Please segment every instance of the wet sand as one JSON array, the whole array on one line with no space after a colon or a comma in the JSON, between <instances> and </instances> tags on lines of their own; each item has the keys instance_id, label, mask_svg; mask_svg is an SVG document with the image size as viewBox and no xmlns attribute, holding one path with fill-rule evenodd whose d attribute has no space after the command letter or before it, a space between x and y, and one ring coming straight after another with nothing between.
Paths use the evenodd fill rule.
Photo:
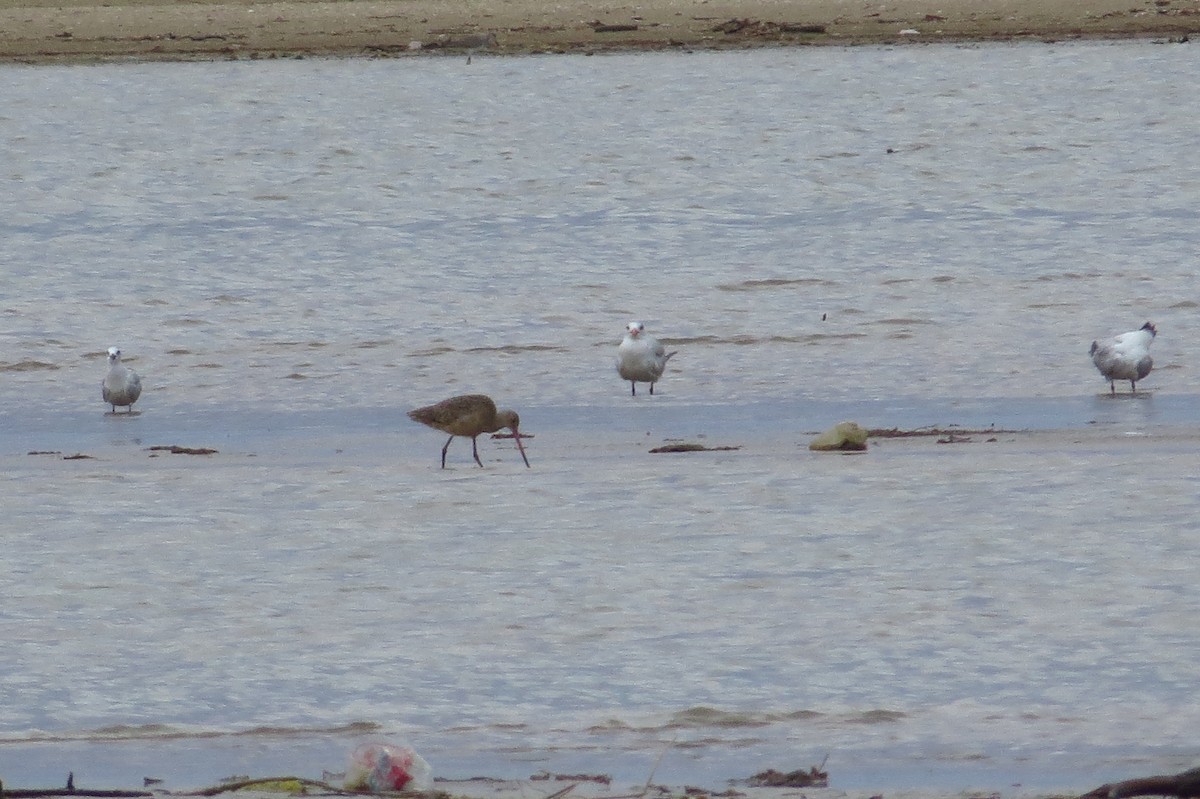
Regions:
<instances>
[{"instance_id":1,"label":"wet sand","mask_svg":"<svg viewBox=\"0 0 1200 799\"><path fill-rule=\"evenodd\" d=\"M458 780L438 780L433 788L438 794L463 799L639 799L685 797L704 799L711 796L732 797L739 799L867 799L869 793L821 787L753 787L738 783L713 786L703 785L665 786L651 778L646 784L603 783L588 779L588 775L577 775L577 779L569 779L570 775L551 775L547 778L516 780L481 778ZM887 793L885 799L979 799L980 791L925 791L901 790ZM278 799L279 794L254 791L243 791L233 795L249 799ZM1036 797L1043 799L1059 795L1024 792L1017 788L1005 793L1009 797ZM319 791L307 795L320 796Z\"/></svg>"},{"instance_id":2,"label":"wet sand","mask_svg":"<svg viewBox=\"0 0 1200 799\"><path fill-rule=\"evenodd\" d=\"M11 63L80 62L120 59L169 60L336 56L350 57L479 52L503 54L594 53L628 50L728 49L791 46L1026 40L1036 41L1144 37L1181 42L1200 29L1200 0L769 0L660 0L628 3L593 0L548 3L537 0L467 0L453 4L430 0L355 0L300 2L177 2L166 0L126 0L113 4L84 0L1 0L0 5L0 58Z\"/></svg>"},{"instance_id":3,"label":"wet sand","mask_svg":"<svg viewBox=\"0 0 1200 799\"><path fill-rule=\"evenodd\" d=\"M804 473L819 486L822 474L836 482L847 467L875 462L883 473L941 480L949 472L978 475L987 472L1024 484L1027 472L1041 464L1087 461L1095 471L1141 459L1171 473L1193 462L1200 431L1193 425L1159 425L1110 421L1071 428L1024 430L952 428L949 418L937 430L901 428L921 435L881 435L873 438L869 452L851 455L814 453L806 449L812 433L799 428L782 435L754 427L715 427L685 440L738 448L732 451L649 455L647 449L676 439L647 433L645 424L602 433L573 417L531 413L528 444L533 470L527 472L509 441L484 440L479 446L488 468L475 467L463 442L452 448L447 472L438 468L438 451L444 439L411 422L407 427L380 417L378 428L369 419L343 414L341 427L315 425L309 416L290 424L235 417L219 435L210 420L142 412L133 416L105 416L102 436L75 428L65 433L36 424L0 457L15 486L32 477L46 486L71 482L102 472L118 473L135 484L154 484L147 476L204 472L218 495L232 484L260 484L266 469L277 479L302 484L333 473L344 475L359 470L385 475L401 494L420 484L487 480L539 481L547 485L615 474L617 464L634 458L684 475L721 470L776 474ZM647 774L655 789L631 781L628 762L610 764L613 772L625 775L612 783L471 778L470 765L434 759L440 774L452 774L451 782L438 782L437 790L466 799L547 799L570 787L560 799L631 799L646 796L725 795L748 799L865 799L880 792L839 787L856 779L852 764L829 769L830 788L751 788L741 783L754 769L723 775L730 783L711 784L696 776L683 784ZM1042 773L1037 784L1015 785L1015 777L957 790L945 786L963 784L941 773L958 766L931 758L926 789L913 789L901 778L883 794L889 799L941 799L984 795L1014 797L1053 795L1044 786L1071 785L1066 795L1080 795L1105 780L1071 782L1070 775ZM183 794L203 786L177 783L164 756L164 774L172 791ZM825 495L824 502L836 505L862 487L850 481L848 495ZM1145 410L1146 402L1112 401L1131 413ZM172 443L188 448L183 455L151 448ZM88 788L137 789L136 785L106 783ZM1140 776L1136 764L1129 773L1108 775L1104 779ZM779 768L803 768L811 763L778 763ZM253 778L270 778L277 774L251 773ZM394 426L394 434L382 435L383 426ZM890 428L893 419L871 421ZM529 494L514 492L509 503ZM69 761L82 774L78 760Z\"/></svg>"},{"instance_id":4,"label":"wet sand","mask_svg":"<svg viewBox=\"0 0 1200 799\"><path fill-rule=\"evenodd\" d=\"M704 785L664 786L651 779L648 785L604 785L586 781L552 780L473 780L439 781L435 786L436 790L445 791L452 796L467 799L542 799L549 796L555 799L641 799L645 797L698 797L721 796L739 799L867 799L869 792L843 790L833 787L753 787L736 780L726 785ZM885 793L886 799L979 799L981 792L974 790L898 790ZM1004 793L1011 799L1015 797L1054 797L1067 795L1030 792L1011 787ZM560 797L557 792L570 788Z\"/></svg>"},{"instance_id":5,"label":"wet sand","mask_svg":"<svg viewBox=\"0 0 1200 799\"><path fill-rule=\"evenodd\" d=\"M1200 0L1052 0L961 0L937 3L768 0L747 2L659 0L655 3L540 3L529 0L471 0L451 5L430 0L256 3L246 2L211 3L138 0L115 4L0 1L0 57L11 63L85 63L116 60L185 60L336 56L349 57L565 53L587 54L634 50L740 49L767 47L995 41L1052 41L1146 37L1177 42L1200 30ZM977 457L982 469L997 448L1027 450L1194 451L1196 429L1163 429L1132 437L1126 429L1108 427L969 436L970 440L941 442L933 435L873 442L881 451L902 455L952 444ZM569 783L467 780L437 786L455 796L504 799L535 799L558 795ZM711 443L742 445L746 455L779 459L839 457L805 453L806 435L797 434L785 443L748 436L710 437ZM805 796L811 799L841 799L868 795L836 789L748 789L738 786L738 794L753 799ZM541 468L568 461L593 439L578 436L559 438L555 451L547 452L550 436L542 438ZM645 794L645 786L582 784L563 795L602 798ZM431 472L440 438L424 436L424 459L411 468ZM949 791L889 791L889 799L976 795ZM43 461L23 451L4 458L12 469ZM168 436L152 443L214 444L211 440ZM607 438L601 451L626 450L627 439ZM143 463L151 456L141 450L123 452L127 460ZM90 445L81 451L101 459L114 457ZM990 786L1011 795L1025 795L1009 786ZM178 468L188 468L202 459L187 458ZM727 786L704 784L703 788L717 792ZM669 790L680 796L687 786L673 786Z\"/></svg>"}]
</instances>

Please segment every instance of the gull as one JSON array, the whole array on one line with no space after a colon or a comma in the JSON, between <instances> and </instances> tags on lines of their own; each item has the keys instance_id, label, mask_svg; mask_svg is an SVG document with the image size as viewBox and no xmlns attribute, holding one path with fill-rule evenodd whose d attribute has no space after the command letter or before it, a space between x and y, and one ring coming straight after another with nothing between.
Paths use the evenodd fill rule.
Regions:
<instances>
[{"instance_id":1,"label":"gull","mask_svg":"<svg viewBox=\"0 0 1200 799\"><path fill-rule=\"evenodd\" d=\"M115 347L110 347L107 351L109 370L102 383L102 399L113 407L111 412L115 413L118 406L126 406L128 413L132 413L132 405L139 398L141 391L141 381L139 376L133 371L124 366L121 361L121 351Z\"/></svg>"},{"instance_id":2,"label":"gull","mask_svg":"<svg viewBox=\"0 0 1200 799\"><path fill-rule=\"evenodd\" d=\"M621 378L631 382L631 395L636 397L636 382L646 382L650 384L649 394L654 395L654 383L660 379L668 361L677 351L666 353L663 345L657 340L646 333L643 323L636 321L627 324L627 332L618 348L617 370Z\"/></svg>"},{"instance_id":3,"label":"gull","mask_svg":"<svg viewBox=\"0 0 1200 799\"><path fill-rule=\"evenodd\" d=\"M483 433L493 433L503 428L509 428L528 469L529 465L520 437L518 413L511 410L498 410L493 400L486 395L474 394L451 397L431 405L416 409L407 413L411 419L443 432L449 433L450 437L443 448L441 464L444 470L447 450L454 437L459 436L471 438L474 458L479 467L483 466L477 451L476 437Z\"/></svg>"},{"instance_id":4,"label":"gull","mask_svg":"<svg viewBox=\"0 0 1200 799\"><path fill-rule=\"evenodd\" d=\"M1131 384L1131 392L1136 394L1136 381L1145 378L1151 371L1153 362L1149 352L1149 348L1156 335L1156 327L1150 322L1146 322L1140 329L1117 335L1103 345L1094 340L1089 351L1093 362L1105 379L1109 380L1112 394L1116 395L1115 380L1129 380Z\"/></svg>"}]
</instances>

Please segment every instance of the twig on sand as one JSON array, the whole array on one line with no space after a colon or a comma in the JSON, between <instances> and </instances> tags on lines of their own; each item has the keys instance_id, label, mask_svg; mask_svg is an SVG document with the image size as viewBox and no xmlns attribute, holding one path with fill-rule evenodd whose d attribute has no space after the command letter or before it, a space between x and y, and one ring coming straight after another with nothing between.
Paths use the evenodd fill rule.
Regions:
<instances>
[{"instance_id":1,"label":"twig on sand","mask_svg":"<svg viewBox=\"0 0 1200 799\"><path fill-rule=\"evenodd\" d=\"M358 795L363 792L340 789L326 782L291 776L284 777L262 778L233 781L191 792L185 795L200 796L214 796L226 792L237 791L262 785L289 782L294 782L305 788L316 788L325 793L340 795Z\"/></svg>"},{"instance_id":2,"label":"twig on sand","mask_svg":"<svg viewBox=\"0 0 1200 799\"><path fill-rule=\"evenodd\" d=\"M636 793L620 795L595 797L597 799L644 799L650 792L655 774L667 751L674 746L678 736L676 735L660 752L653 766L641 791ZM548 797L545 799L552 799L552 797ZM575 788L574 784L571 788Z\"/></svg>"},{"instance_id":3,"label":"twig on sand","mask_svg":"<svg viewBox=\"0 0 1200 799\"><path fill-rule=\"evenodd\" d=\"M662 748L655 762L639 796L644 797L649 793L654 777L666 753L669 749L673 748L679 735L676 734L669 743Z\"/></svg>"},{"instance_id":4,"label":"twig on sand","mask_svg":"<svg viewBox=\"0 0 1200 799\"><path fill-rule=\"evenodd\" d=\"M578 783L572 783L564 788L545 797L545 799L560 799L577 787Z\"/></svg>"}]
</instances>

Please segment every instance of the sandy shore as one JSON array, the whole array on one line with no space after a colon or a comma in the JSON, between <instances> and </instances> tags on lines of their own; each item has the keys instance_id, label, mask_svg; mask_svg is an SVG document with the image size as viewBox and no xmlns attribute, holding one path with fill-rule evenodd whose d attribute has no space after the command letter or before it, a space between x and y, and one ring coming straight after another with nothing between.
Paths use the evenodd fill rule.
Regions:
<instances>
[{"instance_id":1,"label":"sandy shore","mask_svg":"<svg viewBox=\"0 0 1200 799\"><path fill-rule=\"evenodd\" d=\"M494 53L594 53L623 50L702 49L907 42L1015 40L1056 41L1078 38L1156 37L1177 42L1200 30L1200 0L652 0L459 0L356 0L184 2L177 0L123 0L113 4L90 0L0 0L0 58L10 62L78 62L130 58L148 60L293 57L304 55L373 56L483 50Z\"/></svg>"},{"instance_id":2,"label":"sandy shore","mask_svg":"<svg viewBox=\"0 0 1200 799\"><path fill-rule=\"evenodd\" d=\"M725 799L873 799L877 796L864 791L848 791L826 787L752 787L742 784L717 786L701 785L667 786L653 781L649 784L599 784L586 780L558 779L545 781L484 779L437 781L434 789L456 799L709 799L716 796ZM884 799L995 799L999 794L975 790L897 790L887 792ZM1073 799L1069 795L1026 792L1010 787L1006 795L1011 799ZM270 799L262 795L245 799Z\"/></svg>"},{"instance_id":3,"label":"sandy shore","mask_svg":"<svg viewBox=\"0 0 1200 799\"><path fill-rule=\"evenodd\" d=\"M414 799L711 799L717 797L724 799L877 799L880 795L862 791L849 791L825 787L751 787L741 784L718 786L683 785L669 786L654 782L646 784L596 783L585 776L581 778L521 779L476 778L461 780L437 780L431 793L407 793ZM300 794L288 792L288 778L284 777L276 789L262 790L253 788L217 793L216 796L244 799L277 799L295 795L336 797L348 794L326 791L309 783ZM903 789L886 792L885 799L996 799L1002 794L980 790L923 790ZM1073 794L1028 792L1009 786L1004 795L1010 799L1074 799ZM180 789L154 795L188 797L211 795L212 787L205 789Z\"/></svg>"}]
</instances>

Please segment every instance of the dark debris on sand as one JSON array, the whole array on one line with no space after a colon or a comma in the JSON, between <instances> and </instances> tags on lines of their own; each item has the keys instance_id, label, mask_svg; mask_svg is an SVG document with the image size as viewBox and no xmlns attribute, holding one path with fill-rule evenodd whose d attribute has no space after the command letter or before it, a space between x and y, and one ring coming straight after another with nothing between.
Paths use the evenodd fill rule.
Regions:
<instances>
[{"instance_id":1,"label":"dark debris on sand","mask_svg":"<svg viewBox=\"0 0 1200 799\"><path fill-rule=\"evenodd\" d=\"M709 447L704 445L693 443L676 442L657 447L648 451L652 454L692 452L703 452L732 451L739 450L741 446L729 446Z\"/></svg>"},{"instance_id":2,"label":"dark debris on sand","mask_svg":"<svg viewBox=\"0 0 1200 799\"><path fill-rule=\"evenodd\" d=\"M784 773L774 769L768 769L754 775L748 779L747 784L751 787L828 787L828 774L822 767L814 766L806 770L802 769Z\"/></svg>"},{"instance_id":3,"label":"dark debris on sand","mask_svg":"<svg viewBox=\"0 0 1200 799\"><path fill-rule=\"evenodd\" d=\"M164 451L173 454L200 455L206 455L217 454L218 450L210 448L199 448L185 447L177 445L156 445L146 449L151 452L157 452Z\"/></svg>"}]
</instances>

